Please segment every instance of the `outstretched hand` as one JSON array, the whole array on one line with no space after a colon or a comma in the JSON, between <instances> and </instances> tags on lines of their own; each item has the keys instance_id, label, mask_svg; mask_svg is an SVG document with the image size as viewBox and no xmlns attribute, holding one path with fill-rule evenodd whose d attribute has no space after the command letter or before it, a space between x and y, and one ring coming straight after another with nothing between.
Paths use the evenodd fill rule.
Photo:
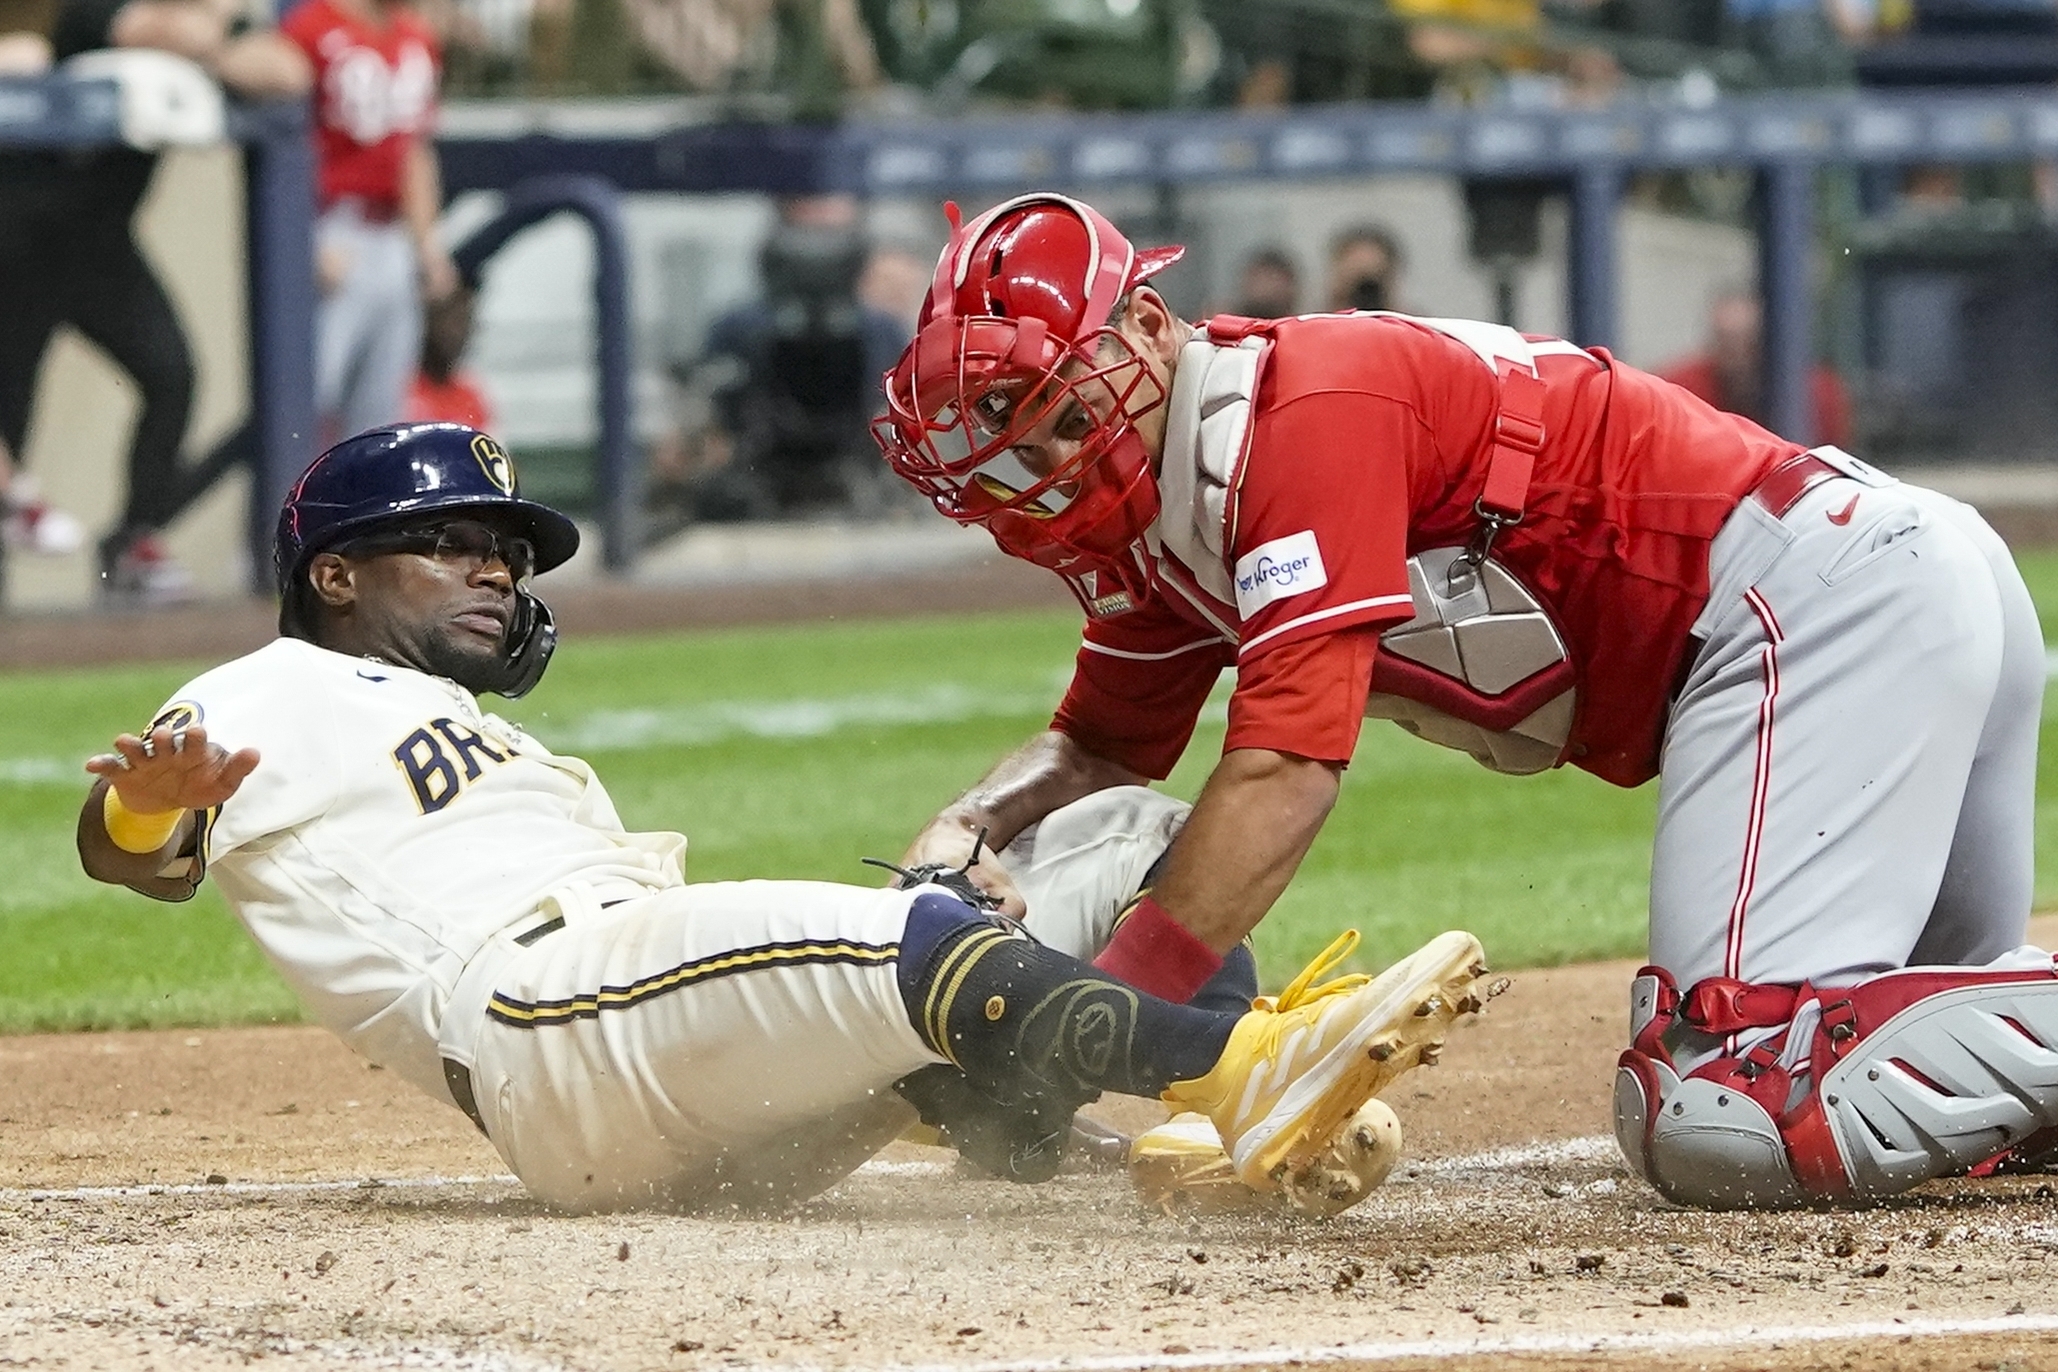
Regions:
<instances>
[{"instance_id":1,"label":"outstretched hand","mask_svg":"<svg viewBox=\"0 0 2058 1372\"><path fill-rule=\"evenodd\" d=\"M108 779L124 807L137 814L159 813L170 810L204 810L219 805L233 795L260 760L257 750L245 747L232 754L208 740L205 726L194 725L180 730L162 726L141 737L125 733L114 739L114 752L95 755L84 764L88 772Z\"/></svg>"}]
</instances>

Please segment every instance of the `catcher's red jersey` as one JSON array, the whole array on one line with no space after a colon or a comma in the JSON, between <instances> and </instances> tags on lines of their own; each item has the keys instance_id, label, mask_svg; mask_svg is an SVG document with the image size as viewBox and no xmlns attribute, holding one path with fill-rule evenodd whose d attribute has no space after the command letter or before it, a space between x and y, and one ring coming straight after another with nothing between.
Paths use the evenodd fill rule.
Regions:
<instances>
[{"instance_id":1,"label":"catcher's red jersey","mask_svg":"<svg viewBox=\"0 0 2058 1372\"><path fill-rule=\"evenodd\" d=\"M1467 326L1380 314L1306 317L1261 326L1273 341L1261 355L1242 451L1214 464L1227 478L1218 532L1220 568L1194 569L1161 552L1159 585L1133 613L1089 622L1073 681L1053 723L1089 748L1151 776L1164 777L1186 744L1203 701L1223 666L1238 668L1227 744L1347 762L1360 727L1380 629L1412 617L1405 559L1417 550L1465 543L1474 535L1500 385ZM1493 554L1545 604L1563 633L1577 673L1578 708L1565 760L1625 786L1654 776L1666 705L1684 660L1689 630L1708 593L1708 545L1740 498L1797 446L1605 354L1551 341L1538 346L1546 435L1529 488L1524 522L1501 533ZM1210 352L1188 345L1172 402L1160 485L1183 490L1172 463L1207 464L1208 405L1195 396L1190 368L1209 368ZM1258 329L1217 320L1218 343ZM1160 524L1184 514L1172 501ZM1182 423L1182 402L1199 416Z\"/></svg>"}]
</instances>

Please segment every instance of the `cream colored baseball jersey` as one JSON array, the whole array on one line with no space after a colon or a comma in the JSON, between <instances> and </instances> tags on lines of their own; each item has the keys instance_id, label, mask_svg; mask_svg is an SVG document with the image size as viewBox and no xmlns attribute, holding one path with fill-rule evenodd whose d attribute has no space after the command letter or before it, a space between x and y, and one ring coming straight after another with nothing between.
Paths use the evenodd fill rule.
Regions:
<instances>
[{"instance_id":1,"label":"cream colored baseball jersey","mask_svg":"<svg viewBox=\"0 0 2058 1372\"><path fill-rule=\"evenodd\" d=\"M939 1060L913 1029L896 978L899 941L914 892L803 882L685 883L681 834L628 832L586 763L559 756L446 679L285 639L193 680L155 721L173 727L201 722L223 748L258 748L259 765L206 824L208 869L246 926L313 1015L358 1052L470 1111L515 1174L540 1198L574 1209L700 1204L710 1198L806 1194L832 1183L898 1130L907 1112L890 1087L904 1074ZM1048 841L1022 854L1046 924L1091 955L1120 905L1183 815L1182 804L1141 793L1084 827L1116 826L1118 838L1096 842L1061 812L1044 821Z\"/></svg>"},{"instance_id":2,"label":"cream colored baseball jersey","mask_svg":"<svg viewBox=\"0 0 2058 1372\"><path fill-rule=\"evenodd\" d=\"M602 785L582 760L557 755L517 726L480 709L476 699L454 683L410 669L328 651L296 639L282 639L191 681L158 718L174 724L204 723L212 740L230 750L254 746L262 760L240 788L210 819L204 842L210 873L271 961L316 1018L360 1053L441 1098L446 1093L436 1037L448 996L462 968L494 934L536 912L554 895L576 887L592 906L682 884L683 835L627 833Z\"/></svg>"}]
</instances>

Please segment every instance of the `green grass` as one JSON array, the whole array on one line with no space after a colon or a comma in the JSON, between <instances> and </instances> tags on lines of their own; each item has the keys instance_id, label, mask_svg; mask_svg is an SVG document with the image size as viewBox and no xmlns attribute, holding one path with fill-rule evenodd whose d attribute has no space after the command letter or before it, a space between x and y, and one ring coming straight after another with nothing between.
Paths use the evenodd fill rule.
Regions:
<instances>
[{"instance_id":1,"label":"green grass","mask_svg":"<svg viewBox=\"0 0 2058 1372\"><path fill-rule=\"evenodd\" d=\"M1078 624L1067 612L767 628L571 643L536 694L507 713L593 761L631 827L681 829L692 837L688 874L698 880L764 875L871 881L860 855L891 857L935 807L1048 718L1070 664ZM1641 951L1654 787L1626 793L1571 769L1524 779L1497 778L1464 758L1376 725L1367 727L1338 808L1298 878L1257 935L1262 961L1278 981L1347 925L1365 931L1364 963L1375 966L1453 924L1475 929L1503 967L1548 964ZM77 869L71 834L84 781L77 764L119 729L136 725L205 663L92 671L0 674L0 715L13 722L0 752L0 912L0 1032L297 1019L295 1003L209 887L188 905L165 906L88 881ZM1220 750L1220 712L1202 727L1170 787L1191 797ZM2058 806L2039 807L2040 905L2058 904ZM2058 553L2034 553L2022 562L2047 623L2058 625ZM2058 796L2058 740L2046 733L2039 795Z\"/></svg>"}]
</instances>

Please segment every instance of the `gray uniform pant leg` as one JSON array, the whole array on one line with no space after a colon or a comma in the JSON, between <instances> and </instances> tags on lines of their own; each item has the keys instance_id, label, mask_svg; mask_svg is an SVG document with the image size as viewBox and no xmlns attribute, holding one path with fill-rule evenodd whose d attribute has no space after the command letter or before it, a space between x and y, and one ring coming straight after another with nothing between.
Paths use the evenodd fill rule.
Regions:
<instances>
[{"instance_id":1,"label":"gray uniform pant leg","mask_svg":"<svg viewBox=\"0 0 2058 1372\"><path fill-rule=\"evenodd\" d=\"M422 308L413 242L403 223L367 221L357 204L344 200L324 211L317 223L317 238L324 251L336 250L347 258L348 268L340 285L320 302L317 310L316 385L318 410L341 438L403 419L409 390L418 367L422 327Z\"/></svg>"},{"instance_id":2,"label":"gray uniform pant leg","mask_svg":"<svg viewBox=\"0 0 2058 1372\"><path fill-rule=\"evenodd\" d=\"M1912 965L1986 965L2022 943L2027 913L2033 904L2034 816L2038 744L2048 661L2037 612L2006 545L1971 507L1932 492L1921 493L1982 552L1992 569L2004 616L2004 643L2000 679L1978 746L1934 912L1909 960Z\"/></svg>"},{"instance_id":3,"label":"gray uniform pant leg","mask_svg":"<svg viewBox=\"0 0 2058 1372\"><path fill-rule=\"evenodd\" d=\"M1185 802L1140 785L1105 788L1059 809L1025 830L998 856L1024 898L1027 909L1025 927L1040 943L1089 962L1107 946L1117 917L1135 897L1151 871L1184 824L1191 807Z\"/></svg>"},{"instance_id":4,"label":"gray uniform pant leg","mask_svg":"<svg viewBox=\"0 0 2058 1372\"><path fill-rule=\"evenodd\" d=\"M1920 488L1843 479L1820 484L1780 520L1746 500L1717 538L1710 568L1714 591L1695 633L1705 640L1671 715L1664 746L1651 898L1650 958L1685 986L1708 976L1840 986L1914 961L1983 964L2022 941L2031 895L2034 754L2044 675L2042 637L2025 588L2001 543L1970 508ZM1681 1072L1720 1046L1709 1042L1681 1046Z\"/></svg>"}]
</instances>

